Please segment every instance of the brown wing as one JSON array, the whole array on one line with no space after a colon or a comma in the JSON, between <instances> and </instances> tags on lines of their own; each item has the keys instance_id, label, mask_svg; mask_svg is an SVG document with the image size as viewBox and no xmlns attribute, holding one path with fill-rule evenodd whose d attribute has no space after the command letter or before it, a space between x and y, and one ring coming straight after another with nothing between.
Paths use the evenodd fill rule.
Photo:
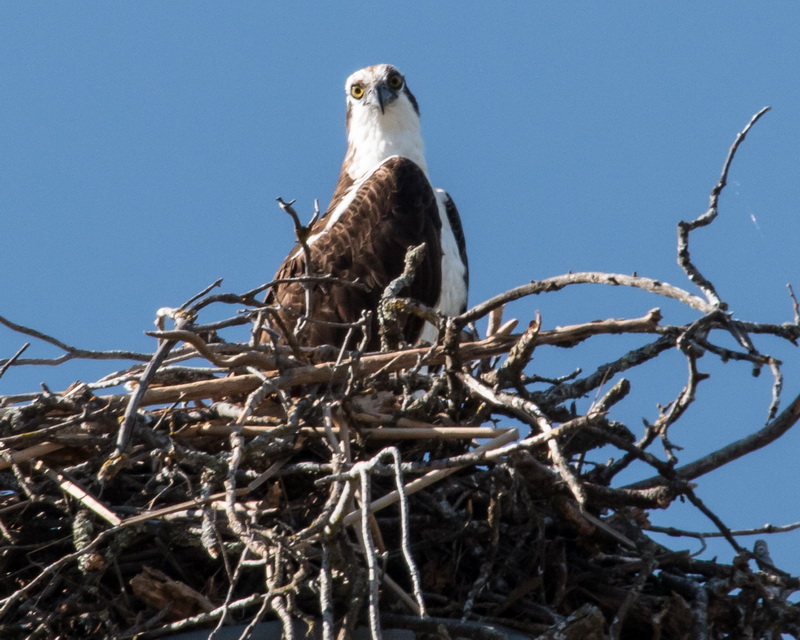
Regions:
<instances>
[{"instance_id":1,"label":"brown wing","mask_svg":"<svg viewBox=\"0 0 800 640\"><path fill-rule=\"evenodd\" d=\"M437 302L441 285L440 221L435 195L425 174L416 164L405 158L394 157L386 161L360 187L351 205L331 227L310 243L310 254L316 275L329 275L366 285L367 290L335 284L313 285L311 291L311 318L329 323L351 323L357 321L365 309L375 311L385 286L402 273L407 248L424 242L428 243L426 254L409 289L400 293L430 306ZM290 283L276 286L267 300L286 309L279 314L283 324L292 331L299 315L306 312L305 291L300 284ZM311 323L300 337L300 344L313 346L324 344L341 345L347 333L347 328ZM276 279L300 277L306 274L304 253L297 245L278 271ZM415 341L422 327L422 320L411 316L404 327L405 340ZM375 351L379 345L376 316L373 312L372 336L368 348ZM322 231L328 219L326 215L311 233Z\"/></svg>"}]
</instances>

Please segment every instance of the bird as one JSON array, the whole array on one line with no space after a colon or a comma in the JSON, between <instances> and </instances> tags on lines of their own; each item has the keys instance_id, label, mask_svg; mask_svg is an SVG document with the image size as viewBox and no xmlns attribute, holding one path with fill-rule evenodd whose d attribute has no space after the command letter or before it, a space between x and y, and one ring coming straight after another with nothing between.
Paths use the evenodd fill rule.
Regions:
<instances>
[{"instance_id":1,"label":"bird","mask_svg":"<svg viewBox=\"0 0 800 640\"><path fill-rule=\"evenodd\" d=\"M366 350L375 352L380 346L376 311L385 288L402 273L407 249L425 243L424 255L410 284L399 293L450 317L466 310L469 279L469 269L463 228L457 208L446 191L431 186L421 132L419 105L403 74L391 64L377 64L360 69L349 76L345 83L347 141L348 145L333 196L324 214L305 228L305 247L300 240L281 264L275 276L276 284L266 297L276 310L270 326L276 334L294 333L300 318L307 314L311 317L291 340L284 334L282 341L296 340L299 346L319 346L327 343L342 348L350 327L367 311L372 311ZM437 328L411 313L402 323L402 337L408 344L437 341ZM310 275L337 278L327 282L299 283L295 280ZM356 282L352 287L343 281Z\"/></svg>"}]
</instances>

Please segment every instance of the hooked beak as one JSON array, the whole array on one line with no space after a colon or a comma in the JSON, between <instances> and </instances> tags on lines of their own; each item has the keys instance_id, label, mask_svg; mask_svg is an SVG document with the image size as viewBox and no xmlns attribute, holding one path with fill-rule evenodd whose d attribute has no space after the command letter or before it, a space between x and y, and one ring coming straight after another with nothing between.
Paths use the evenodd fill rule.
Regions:
<instances>
[{"instance_id":1,"label":"hooked beak","mask_svg":"<svg viewBox=\"0 0 800 640\"><path fill-rule=\"evenodd\" d=\"M367 94L367 102L376 106L384 113L386 105L397 97L395 92L388 88L384 83L380 83Z\"/></svg>"}]
</instances>

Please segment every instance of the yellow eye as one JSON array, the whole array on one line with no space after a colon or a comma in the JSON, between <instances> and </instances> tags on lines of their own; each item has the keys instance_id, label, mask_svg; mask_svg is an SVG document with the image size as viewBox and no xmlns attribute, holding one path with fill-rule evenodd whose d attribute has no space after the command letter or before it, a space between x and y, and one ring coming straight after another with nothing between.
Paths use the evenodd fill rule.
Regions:
<instances>
[{"instance_id":1,"label":"yellow eye","mask_svg":"<svg viewBox=\"0 0 800 640\"><path fill-rule=\"evenodd\" d=\"M356 84L351 87L351 95L356 99L361 99L364 95L365 92L363 86Z\"/></svg>"},{"instance_id":2,"label":"yellow eye","mask_svg":"<svg viewBox=\"0 0 800 640\"><path fill-rule=\"evenodd\" d=\"M388 86L394 90L398 90L402 88L403 84L403 78L398 74L394 74L388 78Z\"/></svg>"}]
</instances>

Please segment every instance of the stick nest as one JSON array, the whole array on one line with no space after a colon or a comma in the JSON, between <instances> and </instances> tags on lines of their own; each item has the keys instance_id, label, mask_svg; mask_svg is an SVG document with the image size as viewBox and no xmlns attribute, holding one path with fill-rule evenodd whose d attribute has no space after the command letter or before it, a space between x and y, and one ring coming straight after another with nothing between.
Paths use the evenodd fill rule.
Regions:
<instances>
[{"instance_id":1,"label":"stick nest","mask_svg":"<svg viewBox=\"0 0 800 640\"><path fill-rule=\"evenodd\" d=\"M688 257L688 238L700 219L681 228L679 256L688 278L703 290L702 298L654 279L617 274L573 273L513 289L441 324L438 346L399 347L380 353L228 341L222 335L233 326L260 322L271 313L257 295L270 285L239 295L202 293L178 308L159 310L158 350L150 354L84 351L3 319L3 324L62 348L63 358L131 359L138 363L91 383L77 382L64 392L43 391L0 398L0 537L0 635L4 638L158 638L186 630L241 624L241 637L264 621L277 620L286 638L301 638L307 627L323 638L350 638L356 627L409 629L419 638L774 638L800 634L800 608L788 599L800 582L774 565L762 540L750 551L695 493L695 479L777 439L797 421L800 396L779 411L782 380L778 361L754 347L750 334L768 334L793 342L800 336L798 322L769 325L737 321ZM704 374L696 366L702 354L771 370L776 380L768 423L745 439L680 467L668 431L695 399ZM536 319L521 333L499 319L505 302L585 283L640 288L690 308L697 318L685 325L665 325L657 308L638 318L605 320L545 330ZM670 352L682 354L690 372L680 392L643 431L626 426L614 413L632 387L623 373ZM732 564L701 560L653 541L647 511L665 508L678 498L689 501L716 525L713 533L668 531L698 538L719 534L732 545ZM532 376L530 362L537 349L569 348L603 335L627 345L608 363L553 380ZM230 320L199 324L201 310L222 303L247 307ZM464 329L488 315L487 338L465 337ZM2 363L1 375L13 366L57 363L21 359L21 353ZM626 468L646 479L625 485L616 478Z\"/></svg>"}]
</instances>

